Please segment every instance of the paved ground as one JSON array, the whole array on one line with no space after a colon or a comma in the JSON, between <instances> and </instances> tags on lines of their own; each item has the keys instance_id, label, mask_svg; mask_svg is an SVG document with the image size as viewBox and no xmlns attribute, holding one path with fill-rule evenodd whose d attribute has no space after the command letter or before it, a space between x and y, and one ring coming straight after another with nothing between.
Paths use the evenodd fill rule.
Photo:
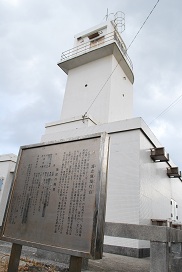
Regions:
<instances>
[{"instance_id":1,"label":"paved ground","mask_svg":"<svg viewBox=\"0 0 182 272\"><path fill-rule=\"evenodd\" d=\"M149 258L141 259L139 259L111 254L105 253L103 259L94 261L92 260L89 261L89 266L87 270L83 270L83 271L88 272L93 272L91 271L100 272L104 271L109 272L145 272L149 272L150 270L149 265L150 267L150 262ZM22 257L20 262L19 271L40 272L68 272L68 265L52 262L45 260L40 260L29 258ZM9 254L7 253L0 252L0 272L7 272Z\"/></svg>"},{"instance_id":2,"label":"paved ground","mask_svg":"<svg viewBox=\"0 0 182 272\"><path fill-rule=\"evenodd\" d=\"M93 272L91 271L100 272L104 271L107 272L150 272L150 258L139 259L135 258L118 255L106 253L105 252L102 260L89 260L89 264L88 269L82 271L89 272ZM19 269L19 271L38 272L68 272L68 264L63 264L44 259L36 258L36 249L28 247L23 247ZM7 243L0 240L0 272L7 272L8 263L11 247L11 243Z\"/></svg>"},{"instance_id":3,"label":"paved ground","mask_svg":"<svg viewBox=\"0 0 182 272\"><path fill-rule=\"evenodd\" d=\"M85 271L88 271L86 272L94 271L101 272L99 271L125 272L149 272L150 270L150 258L140 259L129 257L112 254L104 253L104 256L102 260L98 260L94 261L90 260L89 263L89 269Z\"/></svg>"}]
</instances>

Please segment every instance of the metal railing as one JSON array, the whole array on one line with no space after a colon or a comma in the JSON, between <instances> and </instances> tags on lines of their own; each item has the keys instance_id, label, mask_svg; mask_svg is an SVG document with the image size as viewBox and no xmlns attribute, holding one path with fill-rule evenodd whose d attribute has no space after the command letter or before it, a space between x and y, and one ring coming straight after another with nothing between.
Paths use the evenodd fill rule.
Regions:
<instances>
[{"instance_id":1,"label":"metal railing","mask_svg":"<svg viewBox=\"0 0 182 272\"><path fill-rule=\"evenodd\" d=\"M113 237L117 237L133 239L142 240L150 240L150 272L167 272L171 271L175 272L182 271L182 232L181 228L179 229L174 228L165 226L151 225L140 225L119 223L105 222L105 235ZM172 270L169 269L172 267Z\"/></svg>"},{"instance_id":2,"label":"metal railing","mask_svg":"<svg viewBox=\"0 0 182 272\"><path fill-rule=\"evenodd\" d=\"M68 50L62 53L60 62L63 62L75 57L76 57L94 50L96 49L112 43L115 42L117 45L124 58L128 64L131 70L133 70L133 67L132 62L128 55L127 56L127 51L125 46L120 36L117 32L118 31L113 31L115 32L112 32L103 36L101 36L98 38L82 44L78 46Z\"/></svg>"}]
</instances>

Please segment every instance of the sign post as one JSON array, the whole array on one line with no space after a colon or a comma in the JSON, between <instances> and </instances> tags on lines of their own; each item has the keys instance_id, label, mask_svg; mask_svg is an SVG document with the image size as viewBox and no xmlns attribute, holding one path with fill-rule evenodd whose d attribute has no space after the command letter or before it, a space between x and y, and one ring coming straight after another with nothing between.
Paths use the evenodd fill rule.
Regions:
<instances>
[{"instance_id":1,"label":"sign post","mask_svg":"<svg viewBox=\"0 0 182 272\"><path fill-rule=\"evenodd\" d=\"M71 256L70 259L70 261L69 272L81 272L82 262L82 257Z\"/></svg>"},{"instance_id":2,"label":"sign post","mask_svg":"<svg viewBox=\"0 0 182 272\"><path fill-rule=\"evenodd\" d=\"M12 246L10 257L8 268L8 271L6 272L17 272L18 270L18 268L20 260L21 253L22 247L22 245L17 244L13 243Z\"/></svg>"},{"instance_id":3,"label":"sign post","mask_svg":"<svg viewBox=\"0 0 182 272\"><path fill-rule=\"evenodd\" d=\"M108 134L98 134L87 137L45 144L40 144L22 147L20 149L18 160L11 192L4 219L2 230L2 239L20 245L25 245L62 253L71 255L70 270L74 263L81 263L81 257L98 259L102 258L104 231L107 175L107 168L109 139ZM75 260L74 256L80 258Z\"/></svg>"}]
</instances>

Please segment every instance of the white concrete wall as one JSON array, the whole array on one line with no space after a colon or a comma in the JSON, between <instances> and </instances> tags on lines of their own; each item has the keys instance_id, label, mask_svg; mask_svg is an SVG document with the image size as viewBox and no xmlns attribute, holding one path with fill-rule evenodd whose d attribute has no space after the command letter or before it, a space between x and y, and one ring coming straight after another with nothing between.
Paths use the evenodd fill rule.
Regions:
<instances>
[{"instance_id":1,"label":"white concrete wall","mask_svg":"<svg viewBox=\"0 0 182 272\"><path fill-rule=\"evenodd\" d=\"M108 170L108 185L107 196L106 219L107 222L121 222L139 224L139 204L140 202L139 197L140 193L139 192L140 188L139 183L139 159L140 137L140 130L136 129L138 126L138 122L141 119L131 119L131 120L116 122L99 126L94 126L84 129L58 132L59 125L57 128L57 133L54 125L51 135L51 126L46 130L47 134L41 140L55 140L73 137L107 131L110 135L109 163ZM105 243L111 245L115 245L127 247L138 248L138 240L109 237L105 236ZM133 130L129 128L136 128Z\"/></svg>"},{"instance_id":2,"label":"white concrete wall","mask_svg":"<svg viewBox=\"0 0 182 272\"><path fill-rule=\"evenodd\" d=\"M16 159L16 155L11 154L9 155L0 155L0 177L2 177L4 178L3 185L0 192L0 225L1 227L2 223L6 206L7 201L12 182L14 169L15 169Z\"/></svg>"},{"instance_id":3,"label":"white concrete wall","mask_svg":"<svg viewBox=\"0 0 182 272\"><path fill-rule=\"evenodd\" d=\"M140 202L140 224L150 224L150 218L157 219L169 219L171 214L170 202L172 190L171 189L173 179L170 179L167 175L167 170L166 170L169 165L165 162L155 162L150 158L151 150L150 150L153 146L145 136L145 135L141 133L140 140ZM182 184L181 189L182 191Z\"/></svg>"},{"instance_id":4,"label":"white concrete wall","mask_svg":"<svg viewBox=\"0 0 182 272\"><path fill-rule=\"evenodd\" d=\"M107 123L130 118L132 117L133 109L133 87L120 65L117 66L111 78L109 78L112 72L116 66L117 62L114 56L110 55L70 70L69 70L61 115L61 120L74 118L76 116L82 116L89 108L92 103L93 104L88 113L95 119L98 124ZM98 96L98 94L101 89L102 90Z\"/></svg>"},{"instance_id":5,"label":"white concrete wall","mask_svg":"<svg viewBox=\"0 0 182 272\"><path fill-rule=\"evenodd\" d=\"M174 177L171 181L171 198L177 202L178 208L177 210L178 218L179 221L182 222L182 191L181 193L182 182L178 179L174 179Z\"/></svg>"},{"instance_id":6,"label":"white concrete wall","mask_svg":"<svg viewBox=\"0 0 182 272\"><path fill-rule=\"evenodd\" d=\"M166 169L168 165L166 162L154 162L150 157L151 152L150 148L154 148L153 147L152 143L147 139L143 133L141 133L140 138L140 221L139 219L140 224L151 224L151 219L166 219L170 218L170 210L171 188L171 180L168 178ZM145 248L150 247L150 243L147 241L139 241L140 248Z\"/></svg>"},{"instance_id":7,"label":"white concrete wall","mask_svg":"<svg viewBox=\"0 0 182 272\"><path fill-rule=\"evenodd\" d=\"M111 90L110 97L109 116L108 123L120 120L128 119L133 117L133 86L120 66L114 56L113 55L112 62L112 71L114 71L111 78Z\"/></svg>"},{"instance_id":8,"label":"white concrete wall","mask_svg":"<svg viewBox=\"0 0 182 272\"><path fill-rule=\"evenodd\" d=\"M61 113L61 120L74 118L76 116L82 116L86 112L112 71L112 56L109 56L102 58L70 70L69 70L64 99L63 105ZM110 83L110 79L92 107L89 112L98 123L105 123L108 121L109 101Z\"/></svg>"},{"instance_id":9,"label":"white concrete wall","mask_svg":"<svg viewBox=\"0 0 182 272\"><path fill-rule=\"evenodd\" d=\"M154 162L150 157L151 152L150 148L154 148L152 144L146 136L141 132L140 139L140 220L140 224L151 224L151 219L167 219L172 220L171 215L171 198L177 202L178 206L178 218L177 222L182 222L182 201L181 197L182 193L182 184L179 178L169 178L167 175L167 169L169 166L167 162ZM140 247L149 247L149 243L145 241L140 241L139 243Z\"/></svg>"},{"instance_id":10,"label":"white concrete wall","mask_svg":"<svg viewBox=\"0 0 182 272\"><path fill-rule=\"evenodd\" d=\"M178 179L170 179L167 175L167 170L168 164L164 162L159 163L154 163L150 157L150 148L156 147L160 147L161 145L153 134L140 118L136 118L113 123L93 126L82 129L65 131L61 131L61 125L52 127L52 134L50 125L46 130L46 134L42 137L42 141L49 141L87 135L100 132L107 132L110 136L110 143L108 177L108 190L107 197L106 222L118 222L140 224L151 224L151 219L170 219L171 208L170 201L172 197L179 205L178 212L180 222L182 219L182 202L181 198L182 192L182 182ZM126 247L141 248L149 247L149 242L128 239L105 237L105 243L112 245L117 245Z\"/></svg>"},{"instance_id":11,"label":"white concrete wall","mask_svg":"<svg viewBox=\"0 0 182 272\"><path fill-rule=\"evenodd\" d=\"M133 106L133 93L132 84L124 72L129 70L125 68L130 66L126 64L122 55L117 46L106 47L105 45L114 43L114 36L112 36L107 40L106 44L102 44L99 54L95 47L90 45L91 40L87 37L91 34L99 32L99 37L104 37L105 35L114 31L114 25L110 22L104 22L104 23L76 35L75 38L74 46L80 46L72 49L73 50L68 63L64 60L62 64L60 62L60 67L68 73L67 81L64 98L61 115L61 121L68 119L73 119L77 116L82 116L89 110L88 114L92 116L96 120L97 124L107 123L127 119L132 118ZM92 53L92 59L90 56L90 48ZM88 47L86 52L84 45ZM131 70L128 75L129 76L131 74ZM98 37L92 39L96 40ZM80 56L77 58L77 54Z\"/></svg>"},{"instance_id":12,"label":"white concrete wall","mask_svg":"<svg viewBox=\"0 0 182 272\"><path fill-rule=\"evenodd\" d=\"M108 170L108 187L107 202L106 221L110 222L127 223L139 223L139 191L140 189L138 179L139 181L139 170L138 166L139 158L139 131L138 130L134 131L130 131L111 134L110 137L109 163Z\"/></svg>"},{"instance_id":13,"label":"white concrete wall","mask_svg":"<svg viewBox=\"0 0 182 272\"><path fill-rule=\"evenodd\" d=\"M139 183L139 151L140 137L139 139L140 133L138 129L134 131L130 131L117 133L110 135L109 165L108 170L108 183L106 213L106 222L127 223L135 224L139 224L139 192L140 188ZM105 242L106 244L122 246L127 247L138 248L138 241L136 240L120 238L109 237L105 236Z\"/></svg>"}]
</instances>

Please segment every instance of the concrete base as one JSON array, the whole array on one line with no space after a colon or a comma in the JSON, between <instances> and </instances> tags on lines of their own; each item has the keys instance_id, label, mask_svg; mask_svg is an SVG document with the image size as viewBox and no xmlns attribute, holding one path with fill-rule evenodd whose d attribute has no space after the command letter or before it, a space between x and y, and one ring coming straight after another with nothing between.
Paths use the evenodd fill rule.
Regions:
<instances>
[{"instance_id":1,"label":"concrete base","mask_svg":"<svg viewBox=\"0 0 182 272\"><path fill-rule=\"evenodd\" d=\"M150 248L139 248L141 249L135 248L124 247L118 246L108 245L104 245L104 252L109 253L120 255L132 257L138 258L142 258L149 257L150 255Z\"/></svg>"},{"instance_id":2,"label":"concrete base","mask_svg":"<svg viewBox=\"0 0 182 272\"><path fill-rule=\"evenodd\" d=\"M171 270L169 271L174 272L181 272L182 270L182 258L180 257L174 257L172 260L171 266Z\"/></svg>"},{"instance_id":3,"label":"concrete base","mask_svg":"<svg viewBox=\"0 0 182 272\"><path fill-rule=\"evenodd\" d=\"M169 248L168 243L158 242L152 242L150 243L151 249L151 255L150 259L151 263L150 272L169 272Z\"/></svg>"},{"instance_id":4,"label":"concrete base","mask_svg":"<svg viewBox=\"0 0 182 272\"><path fill-rule=\"evenodd\" d=\"M171 255L170 262L171 268L171 272L181 272L182 270L182 243L171 243Z\"/></svg>"}]
</instances>

